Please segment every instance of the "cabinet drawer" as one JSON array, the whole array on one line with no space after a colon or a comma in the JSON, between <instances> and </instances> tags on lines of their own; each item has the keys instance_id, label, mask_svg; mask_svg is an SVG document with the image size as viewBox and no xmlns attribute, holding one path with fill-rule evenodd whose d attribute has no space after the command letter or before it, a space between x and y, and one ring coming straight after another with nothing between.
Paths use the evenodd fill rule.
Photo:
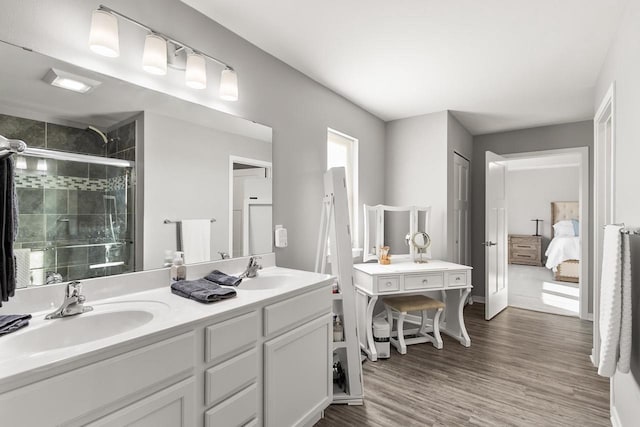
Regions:
<instances>
[{"instance_id":1,"label":"cabinet drawer","mask_svg":"<svg viewBox=\"0 0 640 427\"><path fill-rule=\"evenodd\" d=\"M205 427L228 427L243 426L253 421L257 415L257 406L258 400L257 387L255 384L228 399L211 409L205 412Z\"/></svg>"},{"instance_id":2,"label":"cabinet drawer","mask_svg":"<svg viewBox=\"0 0 640 427\"><path fill-rule=\"evenodd\" d=\"M434 288L438 288L443 287L444 280L442 272L437 274L409 275L405 276L404 283L405 290L423 289Z\"/></svg>"},{"instance_id":3,"label":"cabinet drawer","mask_svg":"<svg viewBox=\"0 0 640 427\"><path fill-rule=\"evenodd\" d=\"M540 246L536 243L516 243L512 242L511 246L512 250L516 251L527 250L538 250Z\"/></svg>"},{"instance_id":4,"label":"cabinet drawer","mask_svg":"<svg viewBox=\"0 0 640 427\"><path fill-rule=\"evenodd\" d=\"M331 311L331 293L327 286L286 300L278 303L267 306L264 310L264 335L269 336L283 332L306 321L311 320Z\"/></svg>"},{"instance_id":5,"label":"cabinet drawer","mask_svg":"<svg viewBox=\"0 0 640 427\"><path fill-rule=\"evenodd\" d=\"M228 358L245 350L255 345L257 341L258 331L258 317L255 311L207 327L205 330L206 341L205 342L205 360L207 363Z\"/></svg>"},{"instance_id":6,"label":"cabinet drawer","mask_svg":"<svg viewBox=\"0 0 640 427\"><path fill-rule=\"evenodd\" d=\"M468 284L467 276L467 272L465 271L462 271L458 272L449 272L447 276L448 276L448 286L463 286Z\"/></svg>"},{"instance_id":7,"label":"cabinet drawer","mask_svg":"<svg viewBox=\"0 0 640 427\"><path fill-rule=\"evenodd\" d=\"M513 251L511 255L513 259L530 260L535 261L540 259L539 256L539 252L528 250L521 250L517 251Z\"/></svg>"},{"instance_id":8,"label":"cabinet drawer","mask_svg":"<svg viewBox=\"0 0 640 427\"><path fill-rule=\"evenodd\" d=\"M207 407L217 403L226 398L250 385L255 382L258 374L258 358L256 349L253 349L205 371L205 403Z\"/></svg>"},{"instance_id":9,"label":"cabinet drawer","mask_svg":"<svg viewBox=\"0 0 640 427\"><path fill-rule=\"evenodd\" d=\"M378 293L391 292L398 291L400 288L400 279L397 277L378 277L377 279Z\"/></svg>"}]
</instances>

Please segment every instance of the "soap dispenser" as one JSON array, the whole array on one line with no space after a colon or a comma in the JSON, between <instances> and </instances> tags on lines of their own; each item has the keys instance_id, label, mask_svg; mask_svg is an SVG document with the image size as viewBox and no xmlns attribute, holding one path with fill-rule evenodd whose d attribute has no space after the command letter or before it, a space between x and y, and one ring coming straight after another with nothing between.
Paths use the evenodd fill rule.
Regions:
<instances>
[{"instance_id":1,"label":"soap dispenser","mask_svg":"<svg viewBox=\"0 0 640 427\"><path fill-rule=\"evenodd\" d=\"M184 264L184 252L176 251L171 268L171 280L173 281L186 280L186 267Z\"/></svg>"}]
</instances>

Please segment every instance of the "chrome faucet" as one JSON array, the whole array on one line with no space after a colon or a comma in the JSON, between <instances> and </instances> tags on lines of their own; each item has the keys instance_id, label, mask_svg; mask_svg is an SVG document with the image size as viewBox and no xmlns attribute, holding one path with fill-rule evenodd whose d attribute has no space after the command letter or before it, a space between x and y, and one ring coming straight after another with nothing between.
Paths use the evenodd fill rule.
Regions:
<instances>
[{"instance_id":1,"label":"chrome faucet","mask_svg":"<svg viewBox=\"0 0 640 427\"><path fill-rule=\"evenodd\" d=\"M241 278L255 278L258 274L258 270L262 269L262 266L257 262L262 258L258 256L254 256L250 257L249 262L245 271L245 272L240 275Z\"/></svg>"},{"instance_id":2,"label":"chrome faucet","mask_svg":"<svg viewBox=\"0 0 640 427\"><path fill-rule=\"evenodd\" d=\"M91 311L94 309L90 306L83 306L86 299L84 295L81 295L81 284L78 280L67 284L65 291L65 298L61 306L53 312L47 315L44 319L57 319L76 315Z\"/></svg>"}]
</instances>

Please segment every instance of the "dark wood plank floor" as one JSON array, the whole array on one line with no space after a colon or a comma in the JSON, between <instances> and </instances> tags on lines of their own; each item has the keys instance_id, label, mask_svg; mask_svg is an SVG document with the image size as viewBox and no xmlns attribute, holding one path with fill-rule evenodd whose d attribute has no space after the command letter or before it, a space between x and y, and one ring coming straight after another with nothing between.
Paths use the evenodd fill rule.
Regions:
<instances>
[{"instance_id":1,"label":"dark wood plank floor","mask_svg":"<svg viewBox=\"0 0 640 427\"><path fill-rule=\"evenodd\" d=\"M316 424L317 427L344 426L609 426L609 381L598 376L588 357L591 350L591 323L574 318L510 308L488 323L483 318L484 305L475 304L465 309L465 318L472 342L471 348L465 348L443 334L444 349L438 350L427 344L409 346L407 355L402 356L393 349L391 359L364 363L365 406L332 405L325 412L325 418Z\"/></svg>"}]
</instances>

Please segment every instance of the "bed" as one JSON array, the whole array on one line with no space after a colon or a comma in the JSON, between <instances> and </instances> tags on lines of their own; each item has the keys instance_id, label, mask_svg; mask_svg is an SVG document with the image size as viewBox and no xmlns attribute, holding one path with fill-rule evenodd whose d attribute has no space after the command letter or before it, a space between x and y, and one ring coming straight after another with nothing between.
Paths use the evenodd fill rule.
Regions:
<instances>
[{"instance_id":1,"label":"bed","mask_svg":"<svg viewBox=\"0 0 640 427\"><path fill-rule=\"evenodd\" d=\"M578 283L580 270L580 239L577 224L579 220L579 202L551 202L551 233L552 239L545 253L547 258L545 266L554 272L555 280L569 282ZM571 233L569 225L573 223L573 227L574 233Z\"/></svg>"}]
</instances>

